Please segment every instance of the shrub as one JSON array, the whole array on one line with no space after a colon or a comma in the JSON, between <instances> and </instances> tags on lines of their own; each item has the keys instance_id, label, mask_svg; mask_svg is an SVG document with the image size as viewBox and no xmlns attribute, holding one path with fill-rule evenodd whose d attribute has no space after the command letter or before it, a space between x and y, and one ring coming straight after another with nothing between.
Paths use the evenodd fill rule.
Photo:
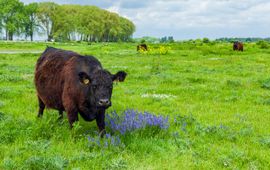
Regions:
<instances>
[{"instance_id":1,"label":"shrub","mask_svg":"<svg viewBox=\"0 0 270 170\"><path fill-rule=\"evenodd\" d=\"M209 43L211 41L207 38L203 38L202 42L203 40L203 43Z\"/></svg>"},{"instance_id":2,"label":"shrub","mask_svg":"<svg viewBox=\"0 0 270 170\"><path fill-rule=\"evenodd\" d=\"M258 41L256 44L260 47L258 48L264 49L268 49L269 47L269 43L265 41L261 40L262 41Z\"/></svg>"}]
</instances>

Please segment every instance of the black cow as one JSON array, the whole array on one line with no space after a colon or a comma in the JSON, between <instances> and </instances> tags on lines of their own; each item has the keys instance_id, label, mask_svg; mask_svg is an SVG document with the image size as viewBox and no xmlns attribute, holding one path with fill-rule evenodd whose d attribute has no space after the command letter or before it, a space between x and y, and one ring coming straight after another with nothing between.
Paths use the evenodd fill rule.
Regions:
<instances>
[{"instance_id":1,"label":"black cow","mask_svg":"<svg viewBox=\"0 0 270 170\"><path fill-rule=\"evenodd\" d=\"M147 45L145 44L139 44L141 45L137 45L137 51L147 51L148 49Z\"/></svg>"},{"instance_id":2,"label":"black cow","mask_svg":"<svg viewBox=\"0 0 270 170\"><path fill-rule=\"evenodd\" d=\"M36 65L35 76L35 82L39 104L39 111L38 115L40 118L43 114L43 111L45 107L58 110L61 117L64 110L67 112L68 119L71 127L74 122L78 120L78 112L87 121L91 121L95 119L99 128L100 132L105 133L105 125L104 121L105 117L105 110L111 106L111 96L113 88L113 81L124 81L127 74L123 71L120 71L115 74L112 74L108 71L103 69L101 64L94 56L83 56L74 52L48 47L39 58Z\"/></svg>"},{"instance_id":3,"label":"black cow","mask_svg":"<svg viewBox=\"0 0 270 170\"><path fill-rule=\"evenodd\" d=\"M235 42L234 42L233 46L233 50L236 51L243 51L243 43L237 41Z\"/></svg>"}]
</instances>

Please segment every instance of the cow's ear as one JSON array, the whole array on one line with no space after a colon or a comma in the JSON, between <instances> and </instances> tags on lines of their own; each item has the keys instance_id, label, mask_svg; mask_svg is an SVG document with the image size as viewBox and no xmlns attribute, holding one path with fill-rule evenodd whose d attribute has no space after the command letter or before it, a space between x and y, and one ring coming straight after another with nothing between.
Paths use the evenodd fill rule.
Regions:
<instances>
[{"instance_id":1,"label":"cow's ear","mask_svg":"<svg viewBox=\"0 0 270 170\"><path fill-rule=\"evenodd\" d=\"M125 79L127 75L127 73L123 71L118 71L116 74L112 75L112 80L115 82L123 82Z\"/></svg>"},{"instance_id":2,"label":"cow's ear","mask_svg":"<svg viewBox=\"0 0 270 170\"><path fill-rule=\"evenodd\" d=\"M90 84L90 79L88 75L86 74L88 73L82 72L81 72L78 74L80 82L86 85Z\"/></svg>"}]
</instances>

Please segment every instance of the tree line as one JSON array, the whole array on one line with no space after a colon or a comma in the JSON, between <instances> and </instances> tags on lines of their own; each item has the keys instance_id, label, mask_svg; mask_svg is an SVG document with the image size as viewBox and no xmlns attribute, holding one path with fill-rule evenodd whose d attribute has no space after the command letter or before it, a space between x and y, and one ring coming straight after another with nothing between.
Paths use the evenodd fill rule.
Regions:
<instances>
[{"instance_id":1,"label":"tree line","mask_svg":"<svg viewBox=\"0 0 270 170\"><path fill-rule=\"evenodd\" d=\"M270 42L270 38L254 38L250 37L244 38L225 38L227 37L223 38L216 39L216 41L223 42L233 42L237 41L244 42L254 42L265 41Z\"/></svg>"},{"instance_id":2,"label":"tree line","mask_svg":"<svg viewBox=\"0 0 270 170\"><path fill-rule=\"evenodd\" d=\"M68 5L61 5L51 2L31 3L26 5L18 0L0 0L0 32L5 40L13 40L14 36L22 36L26 39L30 38L31 41L33 41L34 34L39 34L37 35L45 34L48 41L56 40L57 41L75 41L106 42L129 41L135 31L135 25L129 20L119 15L94 6Z\"/></svg>"}]
</instances>

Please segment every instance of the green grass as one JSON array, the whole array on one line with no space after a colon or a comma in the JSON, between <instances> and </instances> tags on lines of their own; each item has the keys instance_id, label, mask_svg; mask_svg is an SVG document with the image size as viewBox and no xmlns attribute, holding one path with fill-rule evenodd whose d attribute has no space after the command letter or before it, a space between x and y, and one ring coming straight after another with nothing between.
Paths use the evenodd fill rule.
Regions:
<instances>
[{"instance_id":1,"label":"green grass","mask_svg":"<svg viewBox=\"0 0 270 170\"><path fill-rule=\"evenodd\" d=\"M42 119L36 119L38 108L35 89L33 82L34 67L39 54L0 54L0 169L182 169L270 169L270 82L270 49L261 48L254 43L245 44L245 52L232 52L232 44L220 43L185 43L161 44L170 50L166 55L159 55L159 44L152 44L151 48L157 51L149 54L141 54L136 52L136 44L128 43L101 43L89 45L85 43L25 43L0 42L0 51L15 51L23 52L42 51L48 45L69 50L73 50L82 54L93 55L99 59L105 68L114 73L121 69L129 73L126 82L115 84L112 99L113 106L107 110L107 114L114 110L119 113L129 108L158 114L169 115L170 119L170 126L168 131L162 131L157 134L151 134L151 129L146 133L134 133L120 137L125 146L105 148L89 146L86 132L92 136L97 137L94 132L97 128L95 122L86 122L81 119L74 129L70 131L66 116L63 122L57 122L58 112L53 110L46 110ZM165 98L158 98L158 94L165 96Z\"/></svg>"}]
</instances>

